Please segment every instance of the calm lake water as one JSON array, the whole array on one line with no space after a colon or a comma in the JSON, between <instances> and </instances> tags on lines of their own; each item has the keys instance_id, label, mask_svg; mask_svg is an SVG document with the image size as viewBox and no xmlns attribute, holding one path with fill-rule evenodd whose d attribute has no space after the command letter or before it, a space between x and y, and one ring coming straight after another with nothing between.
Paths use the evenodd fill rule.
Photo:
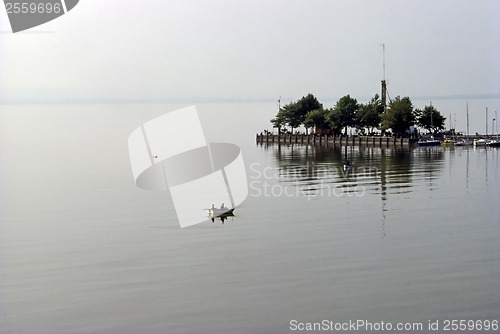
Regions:
<instances>
[{"instance_id":1,"label":"calm lake water","mask_svg":"<svg viewBox=\"0 0 500 334\"><path fill-rule=\"evenodd\" d=\"M453 319L476 320L500 320L500 211L500 149L439 147L427 148L350 146L346 147L267 146L255 144L255 134L268 127L276 108L271 104L202 104L197 107L209 142L231 142L241 147L248 174L249 196L230 219L180 229L169 193L137 189L131 175L127 144L128 134L147 120L181 106L173 105L12 105L0 109L0 333L291 333L290 322L319 322L325 319L340 323L361 320L377 323L423 323L425 330L429 321ZM346 174L342 167L347 157L355 167Z\"/></svg>"}]
</instances>

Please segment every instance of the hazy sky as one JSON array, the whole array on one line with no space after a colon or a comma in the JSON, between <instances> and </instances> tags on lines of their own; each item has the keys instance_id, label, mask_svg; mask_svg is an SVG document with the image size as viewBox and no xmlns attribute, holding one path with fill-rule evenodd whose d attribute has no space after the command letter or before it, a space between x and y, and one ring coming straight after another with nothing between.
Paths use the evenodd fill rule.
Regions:
<instances>
[{"instance_id":1,"label":"hazy sky","mask_svg":"<svg viewBox=\"0 0 500 334\"><path fill-rule=\"evenodd\" d=\"M122 99L230 98L235 99L276 99L280 96L296 99L310 92L323 99L335 99L348 94L362 100L379 92L382 75L382 43L386 44L386 74L390 96L428 97L493 95L500 99L500 1L466 0L365 1L291 0L242 1L232 0L173 1L131 0L82 0L73 10L60 18L22 33L12 34L4 9L0 15L0 101L40 98L52 100L109 98Z\"/></svg>"}]
</instances>

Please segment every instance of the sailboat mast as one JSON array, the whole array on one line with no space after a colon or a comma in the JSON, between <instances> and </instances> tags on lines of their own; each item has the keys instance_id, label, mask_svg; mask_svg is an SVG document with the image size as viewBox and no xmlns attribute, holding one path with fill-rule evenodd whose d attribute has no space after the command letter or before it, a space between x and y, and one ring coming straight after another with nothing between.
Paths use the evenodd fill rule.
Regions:
<instances>
[{"instance_id":1,"label":"sailboat mast","mask_svg":"<svg viewBox=\"0 0 500 334\"><path fill-rule=\"evenodd\" d=\"M496 136L495 135L495 124L496 118L493 118L492 121L492 137Z\"/></svg>"},{"instance_id":2,"label":"sailboat mast","mask_svg":"<svg viewBox=\"0 0 500 334\"><path fill-rule=\"evenodd\" d=\"M467 133L467 137L469 137L469 120L468 105L468 100L466 103L466 125L467 125L466 129Z\"/></svg>"},{"instance_id":3,"label":"sailboat mast","mask_svg":"<svg viewBox=\"0 0 500 334\"><path fill-rule=\"evenodd\" d=\"M277 102L278 102L278 114L281 110L281 105L280 107L281 100L281 96L280 96ZM278 136L282 135L281 134L281 125L279 125L278 128Z\"/></svg>"},{"instance_id":4,"label":"sailboat mast","mask_svg":"<svg viewBox=\"0 0 500 334\"><path fill-rule=\"evenodd\" d=\"M453 124L454 132L456 132L456 111L454 114Z\"/></svg>"},{"instance_id":5,"label":"sailboat mast","mask_svg":"<svg viewBox=\"0 0 500 334\"><path fill-rule=\"evenodd\" d=\"M433 119L432 108L430 109L431 127L431 131L432 135L434 133L433 124ZM432 107L432 101L431 103L430 101L430 106Z\"/></svg>"},{"instance_id":6,"label":"sailboat mast","mask_svg":"<svg viewBox=\"0 0 500 334\"><path fill-rule=\"evenodd\" d=\"M488 134L488 109L486 106L486 137Z\"/></svg>"},{"instance_id":7,"label":"sailboat mast","mask_svg":"<svg viewBox=\"0 0 500 334\"><path fill-rule=\"evenodd\" d=\"M383 79L381 82L381 101L385 112L386 108L387 101L386 99L387 91L385 73L385 44L382 44L383 52Z\"/></svg>"},{"instance_id":8,"label":"sailboat mast","mask_svg":"<svg viewBox=\"0 0 500 334\"><path fill-rule=\"evenodd\" d=\"M494 122L496 119L496 128L492 129L495 131L496 129L496 135L498 140L498 133L499 135L498 128L498 117L496 109L495 111L495 117Z\"/></svg>"}]
</instances>

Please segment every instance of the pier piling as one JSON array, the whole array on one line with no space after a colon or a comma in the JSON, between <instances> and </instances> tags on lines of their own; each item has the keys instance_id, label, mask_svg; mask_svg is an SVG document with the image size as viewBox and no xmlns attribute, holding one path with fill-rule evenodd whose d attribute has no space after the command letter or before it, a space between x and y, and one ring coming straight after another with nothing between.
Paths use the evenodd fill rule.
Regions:
<instances>
[{"instance_id":1,"label":"pier piling","mask_svg":"<svg viewBox=\"0 0 500 334\"><path fill-rule=\"evenodd\" d=\"M337 144L344 145L369 145L373 146L396 145L411 145L415 140L399 137L375 136L333 136L309 134L290 134L276 135L269 133L265 134L256 134L256 142L260 144L264 143L268 144L281 143L292 145L292 144L321 145L329 146L330 142L333 146Z\"/></svg>"}]
</instances>

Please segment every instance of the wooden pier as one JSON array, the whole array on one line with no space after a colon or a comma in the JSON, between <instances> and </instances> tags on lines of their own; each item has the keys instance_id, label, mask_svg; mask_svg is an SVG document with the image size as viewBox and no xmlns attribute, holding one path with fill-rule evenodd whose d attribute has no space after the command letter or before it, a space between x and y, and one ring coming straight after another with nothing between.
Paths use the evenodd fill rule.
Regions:
<instances>
[{"instance_id":1,"label":"wooden pier","mask_svg":"<svg viewBox=\"0 0 500 334\"><path fill-rule=\"evenodd\" d=\"M323 145L327 146L332 145L359 145L388 146L400 145L401 146L407 146L415 143L418 139L377 136L332 136L313 134L306 135L304 134L288 134L276 135L270 133L266 134L256 134L256 142L260 144L292 144L315 145Z\"/></svg>"}]
</instances>

